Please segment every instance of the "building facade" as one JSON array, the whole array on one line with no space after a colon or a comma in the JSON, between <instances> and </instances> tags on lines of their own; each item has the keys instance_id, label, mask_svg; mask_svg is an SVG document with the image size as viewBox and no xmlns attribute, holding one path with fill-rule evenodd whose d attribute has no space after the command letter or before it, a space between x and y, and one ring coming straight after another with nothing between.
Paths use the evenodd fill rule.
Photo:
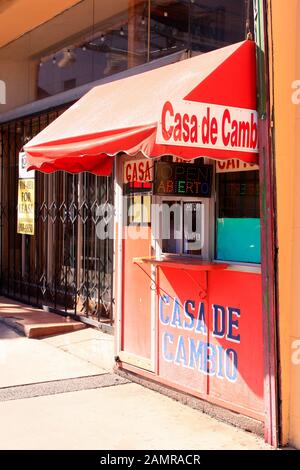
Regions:
<instances>
[{"instance_id":1,"label":"building facade","mask_svg":"<svg viewBox=\"0 0 300 470\"><path fill-rule=\"evenodd\" d=\"M113 267L112 242L102 243L95 239L96 211L100 204L107 201L113 204L113 191L111 182L89 175L74 176L59 174L51 176L36 174L36 236L27 238L16 234L17 172L19 153L25 143L39 132L92 86L96 81L107 82L139 71L177 61L190 55L215 49L238 41L244 37L247 11L234 0L225 6L202 4L185 1L134 1L120 0L110 5L94 0L87 0L79 2L68 2L48 7L37 13L34 28L32 18L14 25L14 36L8 32L15 10L7 9L2 12L2 23L9 25L3 33L1 53L1 79L6 85L6 104L1 105L2 173L3 181L9 181L9 185L2 185L2 285L3 293L39 306L46 305L66 312L73 309L78 314L112 326L112 273ZM19 2L17 14L21 17L25 2ZM37 4L31 1L27 8L37 11Z\"/></svg>"}]
</instances>

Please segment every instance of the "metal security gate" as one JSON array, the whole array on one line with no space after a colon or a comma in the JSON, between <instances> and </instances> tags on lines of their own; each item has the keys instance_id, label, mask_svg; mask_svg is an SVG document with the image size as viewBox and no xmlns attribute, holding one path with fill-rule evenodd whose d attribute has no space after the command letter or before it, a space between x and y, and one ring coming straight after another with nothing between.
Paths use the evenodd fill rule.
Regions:
<instances>
[{"instance_id":1,"label":"metal security gate","mask_svg":"<svg viewBox=\"0 0 300 470\"><path fill-rule=\"evenodd\" d=\"M21 120L11 122L0 126L1 185L0 216L1 229L0 240L0 293L35 306L45 306L66 314L73 314L90 323L111 325L113 321L112 311L113 297L112 287L113 257L113 239L99 239L96 235L96 229L100 219L98 212L99 206L106 203L113 204L113 182L111 177L101 177L86 173L72 175L61 171L50 175L36 172L35 219L35 236L17 234L17 195L18 173L18 155L25 143L45 127L67 108L61 108L35 116L27 117Z\"/></svg>"}]
</instances>

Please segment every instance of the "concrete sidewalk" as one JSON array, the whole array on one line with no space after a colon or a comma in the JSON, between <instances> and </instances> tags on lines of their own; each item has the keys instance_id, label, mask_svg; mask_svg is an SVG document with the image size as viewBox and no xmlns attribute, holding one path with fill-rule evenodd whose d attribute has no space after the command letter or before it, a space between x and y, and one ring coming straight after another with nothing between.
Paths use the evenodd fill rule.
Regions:
<instances>
[{"instance_id":1,"label":"concrete sidewalk","mask_svg":"<svg viewBox=\"0 0 300 470\"><path fill-rule=\"evenodd\" d=\"M270 449L259 437L218 421L200 412L175 401L165 396L122 378L112 372L113 358L113 337L90 328L38 340L25 338L0 322L0 449L198 449Z\"/></svg>"},{"instance_id":2,"label":"concrete sidewalk","mask_svg":"<svg viewBox=\"0 0 300 470\"><path fill-rule=\"evenodd\" d=\"M58 315L30 307L0 296L0 387L7 387L84 377L101 375L112 369L114 364L114 341L112 336L92 328L88 328L80 322L67 322L65 318ZM42 338L37 341L30 336ZM25 339L24 335L30 337ZM12 327L12 330L6 326Z\"/></svg>"},{"instance_id":3,"label":"concrete sidewalk","mask_svg":"<svg viewBox=\"0 0 300 470\"><path fill-rule=\"evenodd\" d=\"M0 449L7 449L129 449L188 449L205 450L214 449L224 449L257 450L270 449L261 439L254 435L215 420L173 400L136 384L125 384L96 389L4 402L0 403Z\"/></svg>"},{"instance_id":4,"label":"concrete sidewalk","mask_svg":"<svg viewBox=\"0 0 300 470\"><path fill-rule=\"evenodd\" d=\"M0 388L59 380L103 374L106 370L96 365L84 360L43 341L25 338L12 331L5 326L0 324Z\"/></svg>"},{"instance_id":5,"label":"concrete sidewalk","mask_svg":"<svg viewBox=\"0 0 300 470\"><path fill-rule=\"evenodd\" d=\"M64 334L56 335L39 340L42 342L74 356L103 369L108 370L112 370L115 364L114 359L114 338L112 335L104 333L96 329L90 327L85 329Z\"/></svg>"}]
</instances>

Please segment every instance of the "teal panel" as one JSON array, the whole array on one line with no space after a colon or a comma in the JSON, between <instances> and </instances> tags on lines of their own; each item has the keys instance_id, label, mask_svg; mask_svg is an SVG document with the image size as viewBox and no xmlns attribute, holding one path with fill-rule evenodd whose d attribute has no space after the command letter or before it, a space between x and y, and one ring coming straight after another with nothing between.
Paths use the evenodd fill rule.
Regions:
<instances>
[{"instance_id":1,"label":"teal panel","mask_svg":"<svg viewBox=\"0 0 300 470\"><path fill-rule=\"evenodd\" d=\"M217 260L234 261L256 263L260 263L261 257L260 228L260 219L254 218L225 218L221 219L217 219Z\"/></svg>"}]
</instances>

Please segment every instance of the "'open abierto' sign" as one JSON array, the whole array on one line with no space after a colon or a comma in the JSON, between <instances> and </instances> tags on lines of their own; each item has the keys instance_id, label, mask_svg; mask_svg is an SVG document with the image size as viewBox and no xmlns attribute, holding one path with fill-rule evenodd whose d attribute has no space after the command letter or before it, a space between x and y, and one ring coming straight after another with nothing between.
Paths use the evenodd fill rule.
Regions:
<instances>
[{"instance_id":1,"label":"'open abierto' sign","mask_svg":"<svg viewBox=\"0 0 300 470\"><path fill-rule=\"evenodd\" d=\"M200 197L210 197L211 195L213 167L212 165L203 165L180 163L158 162L155 167L154 194L158 195L173 196Z\"/></svg>"}]
</instances>

